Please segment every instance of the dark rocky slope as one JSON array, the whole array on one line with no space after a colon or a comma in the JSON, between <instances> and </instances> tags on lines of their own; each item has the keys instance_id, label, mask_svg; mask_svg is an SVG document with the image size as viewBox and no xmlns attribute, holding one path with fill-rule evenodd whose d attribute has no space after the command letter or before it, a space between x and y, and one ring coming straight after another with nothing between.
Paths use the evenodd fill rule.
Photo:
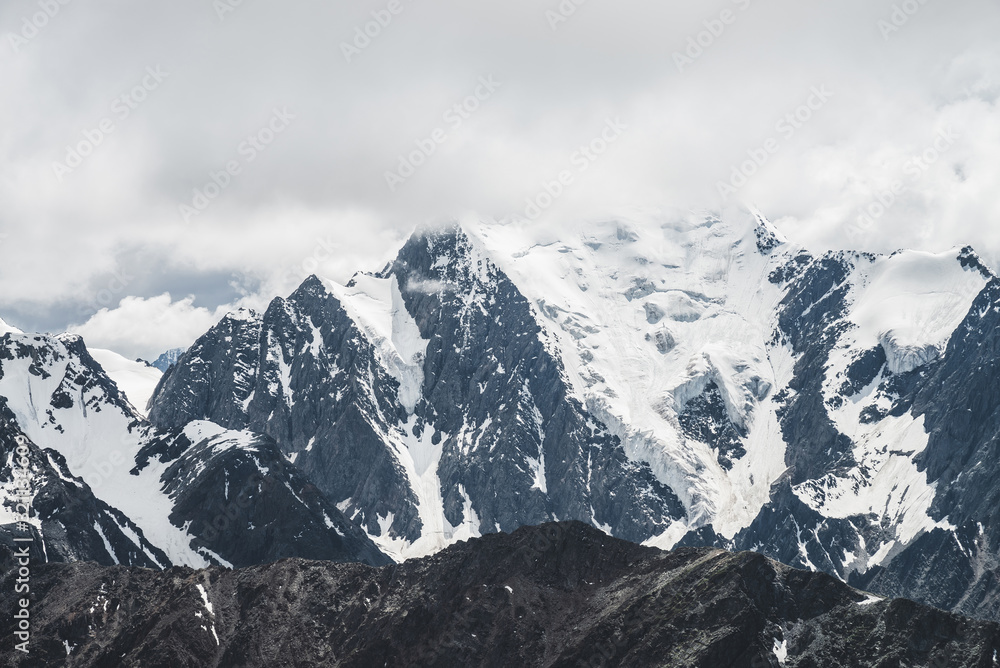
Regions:
<instances>
[{"instance_id":1,"label":"dark rocky slope","mask_svg":"<svg viewBox=\"0 0 1000 668\"><path fill-rule=\"evenodd\" d=\"M477 248L472 239L458 228L435 233L418 232L405 244L386 274L396 278L406 307L428 344L424 361L423 401L417 404L418 426L429 426L444 436L439 472L446 519L455 526L466 520L462 502L466 492L484 533L514 529L555 519L574 519L608 527L615 536L640 542L663 531L686 511L674 491L657 479L648 464L628 458L622 441L571 394L561 359L553 354L528 300L509 277Z\"/></svg>"},{"instance_id":2,"label":"dark rocky slope","mask_svg":"<svg viewBox=\"0 0 1000 668\"><path fill-rule=\"evenodd\" d=\"M295 465L334 503L341 503L346 514L374 535L382 535L379 518L393 516L394 535L417 538L421 527L413 493L385 438L406 415L396 396L399 384L378 362L377 353L335 297L327 292L319 280L312 276L287 299L275 298L262 315L247 311L229 315L199 339L162 378L151 400L150 421L161 428L176 428L198 419L208 419L229 429L247 429L273 437L284 453L295 457Z\"/></svg>"},{"instance_id":3,"label":"dark rocky slope","mask_svg":"<svg viewBox=\"0 0 1000 668\"><path fill-rule=\"evenodd\" d=\"M137 454L135 472L140 471L154 461L169 464L159 481L174 503L169 519L176 527L186 526L193 547L213 563L239 567L267 563L286 557L340 561L356 561L372 565L384 565L390 563L363 531L344 516L323 494L283 457L274 441L265 435L225 432L218 436L192 443L182 431L162 433L154 430L148 444Z\"/></svg>"},{"instance_id":4,"label":"dark rocky slope","mask_svg":"<svg viewBox=\"0 0 1000 668\"><path fill-rule=\"evenodd\" d=\"M969 620L905 600L876 600L826 575L793 570L753 553L730 553L701 547L664 552L615 539L578 522L534 527L460 543L432 557L377 569L361 565L291 560L239 570L175 568L165 572L85 563L40 565L32 572L31 655L15 655L11 665L26 666L364 666L767 666L992 667L1000 641L1000 625ZM10 610L13 575L6 568L0 592L5 608ZM10 637L10 618L5 617L2 632Z\"/></svg>"}]
</instances>

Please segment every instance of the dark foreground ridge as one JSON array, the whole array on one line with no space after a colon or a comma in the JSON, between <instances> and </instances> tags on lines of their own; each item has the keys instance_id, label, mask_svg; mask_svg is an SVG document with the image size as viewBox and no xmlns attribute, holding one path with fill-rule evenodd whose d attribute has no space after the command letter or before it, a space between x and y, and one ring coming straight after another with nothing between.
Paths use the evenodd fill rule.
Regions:
<instances>
[{"instance_id":1,"label":"dark foreground ridge","mask_svg":"<svg viewBox=\"0 0 1000 668\"><path fill-rule=\"evenodd\" d=\"M162 571L81 563L39 565L31 571L31 655L13 654L12 666L140 666L144 668L196 666L442 666L577 666L830 667L997 667L1000 624L970 620L906 600L881 600L856 590L827 575L790 569L755 553L733 553L707 548L682 548L668 553L616 539L579 522L535 526L460 543L434 556L386 567L292 559L235 570L174 568ZM0 589L4 610L13 610L14 574L8 550ZM8 615L2 622L7 658L13 629Z\"/></svg>"}]
</instances>

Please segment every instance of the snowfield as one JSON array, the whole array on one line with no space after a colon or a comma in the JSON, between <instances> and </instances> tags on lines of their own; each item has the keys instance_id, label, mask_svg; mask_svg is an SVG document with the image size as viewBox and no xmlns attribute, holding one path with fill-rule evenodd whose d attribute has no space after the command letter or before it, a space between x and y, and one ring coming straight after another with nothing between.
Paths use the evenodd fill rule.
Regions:
<instances>
[{"instance_id":1,"label":"snowfield","mask_svg":"<svg viewBox=\"0 0 1000 668\"><path fill-rule=\"evenodd\" d=\"M89 348L89 352L126 396L136 411L145 416L149 400L162 375L161 371L142 362L128 360L115 352L108 350Z\"/></svg>"}]
</instances>

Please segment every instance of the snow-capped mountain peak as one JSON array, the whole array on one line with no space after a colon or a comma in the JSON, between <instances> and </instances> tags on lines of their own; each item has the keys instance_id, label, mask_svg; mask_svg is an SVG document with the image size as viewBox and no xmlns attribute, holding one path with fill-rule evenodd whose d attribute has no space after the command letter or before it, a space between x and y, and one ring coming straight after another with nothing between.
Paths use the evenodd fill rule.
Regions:
<instances>
[{"instance_id":1,"label":"snow-capped mountain peak","mask_svg":"<svg viewBox=\"0 0 1000 668\"><path fill-rule=\"evenodd\" d=\"M903 251L886 256L849 250L814 254L786 239L762 214L753 210L739 217L658 214L581 223L573 228L541 228L531 223L475 221L416 231L378 273L359 272L345 285L311 275L288 297L275 297L264 312L238 311L224 317L169 366L153 392L147 424L106 375L123 373L113 358L96 364L77 338L2 335L0 396L9 396L10 412L32 441L65 457L66 472L87 481L100 502L127 509L140 489L160 489L155 512L137 505L130 516L149 544L171 563L235 563L239 544L254 543L255 559L275 554L274 532L251 532L277 502L295 521L290 543L311 554L356 554L377 562L374 544L397 561L429 554L460 540L552 520L577 519L619 537L660 547L701 544L759 550L792 565L827 571L858 586L995 615L990 550L1000 549L1000 529L990 505L1000 400L995 354L1000 326L1000 280L969 247L937 253ZM287 466L276 498L260 498L221 544L205 540L213 524L199 508L227 508L231 485ZM125 438L129 475L110 493L85 471L88 460L110 438ZM909 574L923 561L970 576L945 588L931 576ZM56 390L64 379L92 379L80 389ZM144 553L139 540L128 554Z\"/></svg>"}]
</instances>

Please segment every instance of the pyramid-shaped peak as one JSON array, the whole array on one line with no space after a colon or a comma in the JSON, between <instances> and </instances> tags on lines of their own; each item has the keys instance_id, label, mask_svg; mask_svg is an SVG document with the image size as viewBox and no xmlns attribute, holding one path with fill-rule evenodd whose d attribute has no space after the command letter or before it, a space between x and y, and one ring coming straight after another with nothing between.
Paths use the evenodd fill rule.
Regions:
<instances>
[{"instance_id":1,"label":"pyramid-shaped peak","mask_svg":"<svg viewBox=\"0 0 1000 668\"><path fill-rule=\"evenodd\" d=\"M788 239L759 211L753 210L752 213L756 222L754 230L758 250L763 254L767 254L776 248L788 242Z\"/></svg>"}]
</instances>

